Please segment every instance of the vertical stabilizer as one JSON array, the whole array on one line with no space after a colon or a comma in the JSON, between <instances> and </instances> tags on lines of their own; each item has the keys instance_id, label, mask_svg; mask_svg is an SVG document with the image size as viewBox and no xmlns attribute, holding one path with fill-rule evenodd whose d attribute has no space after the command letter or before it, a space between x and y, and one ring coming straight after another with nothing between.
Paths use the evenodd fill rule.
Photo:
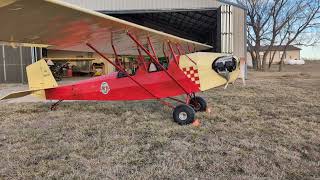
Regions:
<instances>
[{"instance_id":1,"label":"vertical stabilizer","mask_svg":"<svg viewBox=\"0 0 320 180\"><path fill-rule=\"evenodd\" d=\"M28 81L29 85L29 90L34 90L35 92L31 94L33 95L40 98L45 99L45 89L48 89L57 87L58 85L53 76L45 60L42 59L35 63L30 65L26 68L27 72Z\"/></svg>"}]
</instances>

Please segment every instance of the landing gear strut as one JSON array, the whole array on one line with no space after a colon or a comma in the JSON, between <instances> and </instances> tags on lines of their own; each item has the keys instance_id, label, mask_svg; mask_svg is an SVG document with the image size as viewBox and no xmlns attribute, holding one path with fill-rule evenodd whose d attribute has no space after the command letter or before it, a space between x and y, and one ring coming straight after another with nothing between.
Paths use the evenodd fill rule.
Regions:
<instances>
[{"instance_id":1,"label":"landing gear strut","mask_svg":"<svg viewBox=\"0 0 320 180\"><path fill-rule=\"evenodd\" d=\"M62 100L60 100L55 103L51 105L50 110L53 111L57 110L58 105L62 102L64 101Z\"/></svg>"}]
</instances>

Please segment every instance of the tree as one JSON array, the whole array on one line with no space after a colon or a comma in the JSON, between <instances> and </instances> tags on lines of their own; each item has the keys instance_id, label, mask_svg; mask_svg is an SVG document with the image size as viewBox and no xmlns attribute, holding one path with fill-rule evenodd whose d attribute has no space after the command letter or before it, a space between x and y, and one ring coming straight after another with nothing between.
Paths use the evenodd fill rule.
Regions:
<instances>
[{"instance_id":1,"label":"tree","mask_svg":"<svg viewBox=\"0 0 320 180\"><path fill-rule=\"evenodd\" d=\"M239 3L246 7L248 11L247 16L248 36L247 45L248 43L248 48L252 58L254 68L256 69L260 69L261 68L260 64L261 64L260 50L262 41L263 41L263 37L267 36L266 34L269 28L270 18L269 12L271 11L270 1L268 0L239 0L238 4Z\"/></svg>"},{"instance_id":2,"label":"tree","mask_svg":"<svg viewBox=\"0 0 320 180\"><path fill-rule=\"evenodd\" d=\"M266 70L267 63L266 65L268 55L271 54L271 58L269 61L269 68L273 61L275 53L270 51L274 45L284 45L284 51L279 68L280 72L282 69L286 50L291 45L298 44L300 45L313 44L319 40L318 38L307 38L303 35L308 32L310 33L319 27L320 16L320 0L298 0L300 1L292 0L237 0L238 3L246 7L248 11L247 15L248 37L248 48L252 58L255 69ZM264 51L260 48L265 45ZM263 54L262 58L260 55L261 51Z\"/></svg>"},{"instance_id":3,"label":"tree","mask_svg":"<svg viewBox=\"0 0 320 180\"><path fill-rule=\"evenodd\" d=\"M291 8L292 14L291 16L282 30L283 31L285 32L285 36L287 40L284 42L285 48L284 52L281 58L281 61L279 67L279 71L282 71L284 60L285 54L288 46L292 44L314 44L320 39L316 38L312 38L312 36L309 37L305 36L300 36L305 34L305 32L311 32L314 30L319 28L320 14L320 0L304 0L297 2L293 5L292 11Z\"/></svg>"}]
</instances>

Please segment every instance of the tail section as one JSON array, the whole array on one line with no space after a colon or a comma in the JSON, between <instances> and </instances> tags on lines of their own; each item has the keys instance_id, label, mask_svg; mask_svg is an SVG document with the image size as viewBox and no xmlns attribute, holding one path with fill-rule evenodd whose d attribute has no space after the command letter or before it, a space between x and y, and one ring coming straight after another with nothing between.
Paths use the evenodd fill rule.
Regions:
<instances>
[{"instance_id":1,"label":"tail section","mask_svg":"<svg viewBox=\"0 0 320 180\"><path fill-rule=\"evenodd\" d=\"M30 65L26 68L27 70L27 74L29 86L29 90L27 91L16 92L1 98L0 100L4 100L9 99L23 97L31 94L32 95L39 98L44 99L46 99L45 93L45 89L49 89L57 87L58 85L53 76L45 60L42 59L35 63Z\"/></svg>"},{"instance_id":2,"label":"tail section","mask_svg":"<svg viewBox=\"0 0 320 180\"><path fill-rule=\"evenodd\" d=\"M53 76L45 60L41 60L29 66L25 69L27 69L27 74L29 86L29 90L31 90L33 91L32 95L39 98L44 99L46 99L44 90L57 87L58 85Z\"/></svg>"}]
</instances>

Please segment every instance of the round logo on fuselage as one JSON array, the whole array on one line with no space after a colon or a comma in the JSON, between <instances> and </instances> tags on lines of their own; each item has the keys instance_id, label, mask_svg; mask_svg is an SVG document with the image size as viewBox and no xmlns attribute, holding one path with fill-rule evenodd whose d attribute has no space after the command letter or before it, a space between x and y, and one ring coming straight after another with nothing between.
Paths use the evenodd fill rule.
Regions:
<instances>
[{"instance_id":1,"label":"round logo on fuselage","mask_svg":"<svg viewBox=\"0 0 320 180\"><path fill-rule=\"evenodd\" d=\"M103 82L101 85L101 89L100 89L102 94L107 95L109 93L110 89L110 88L107 82Z\"/></svg>"}]
</instances>

